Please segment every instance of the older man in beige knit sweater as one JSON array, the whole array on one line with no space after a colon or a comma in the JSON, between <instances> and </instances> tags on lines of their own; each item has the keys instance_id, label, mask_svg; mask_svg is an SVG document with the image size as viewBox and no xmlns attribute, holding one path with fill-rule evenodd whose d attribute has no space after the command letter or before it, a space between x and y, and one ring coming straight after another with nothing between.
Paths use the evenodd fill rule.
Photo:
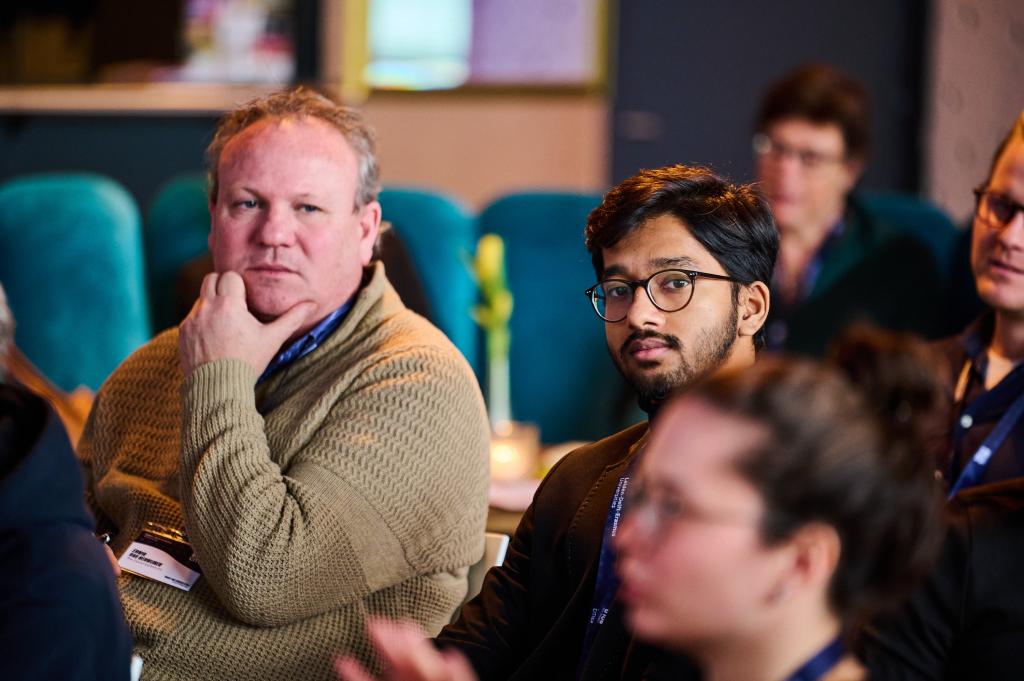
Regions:
<instances>
[{"instance_id":1,"label":"older man in beige knit sweater","mask_svg":"<svg viewBox=\"0 0 1024 681\"><path fill-rule=\"evenodd\" d=\"M210 245L216 272L207 277L192 312L179 328L166 331L125 361L100 390L80 445L90 502L125 572L120 578L122 600L146 679L327 679L333 654L345 652L369 659L363 624L368 613L415 620L436 632L464 597L466 568L481 555L486 508L488 428L478 388L467 364L439 330L405 308L372 255L380 223L377 168L371 134L357 114L301 88L254 102L224 117L208 152L212 180Z\"/></svg>"}]
</instances>

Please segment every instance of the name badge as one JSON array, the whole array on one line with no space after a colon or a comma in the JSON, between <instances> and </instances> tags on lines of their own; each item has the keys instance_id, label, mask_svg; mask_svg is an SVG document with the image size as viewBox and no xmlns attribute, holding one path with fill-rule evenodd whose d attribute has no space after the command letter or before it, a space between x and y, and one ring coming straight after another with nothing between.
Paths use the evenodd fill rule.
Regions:
<instances>
[{"instance_id":1,"label":"name badge","mask_svg":"<svg viewBox=\"0 0 1024 681\"><path fill-rule=\"evenodd\" d=\"M191 547L180 532L148 522L137 539L132 542L118 560L120 567L126 572L189 591L202 574Z\"/></svg>"}]
</instances>

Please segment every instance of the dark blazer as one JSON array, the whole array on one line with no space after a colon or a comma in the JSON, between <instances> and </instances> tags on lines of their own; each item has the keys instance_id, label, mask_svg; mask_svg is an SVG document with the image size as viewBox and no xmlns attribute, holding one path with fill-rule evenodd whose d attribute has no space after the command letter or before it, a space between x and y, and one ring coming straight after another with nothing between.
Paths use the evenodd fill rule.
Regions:
<instances>
[{"instance_id":1,"label":"dark blazer","mask_svg":"<svg viewBox=\"0 0 1024 681\"><path fill-rule=\"evenodd\" d=\"M639 449L648 427L643 422L599 442L576 449L557 464L543 481L515 533L504 564L488 572L481 593L464 607L457 621L441 631L435 642L440 646L456 648L468 657L481 680L575 679L585 630L591 611L595 579L606 517L617 482ZM587 681L629 679L698 679L692 665L635 642L623 626L621 606L616 602L595 639L581 678Z\"/></svg>"},{"instance_id":2,"label":"dark blazer","mask_svg":"<svg viewBox=\"0 0 1024 681\"><path fill-rule=\"evenodd\" d=\"M1024 479L1018 479L974 488L960 494L949 504L951 527L939 562L927 581L897 614L879 619L864 637L864 656L873 680L954 680L1019 681L1024 675L1024 591L1021 587L1024 576Z\"/></svg>"},{"instance_id":3,"label":"dark blazer","mask_svg":"<svg viewBox=\"0 0 1024 681\"><path fill-rule=\"evenodd\" d=\"M93 522L83 503L84 484L65 431L54 411L44 400L23 389L0 383L0 671L3 680L128 680L132 641L118 599L112 568L99 541L92 534Z\"/></svg>"},{"instance_id":4,"label":"dark blazer","mask_svg":"<svg viewBox=\"0 0 1024 681\"><path fill-rule=\"evenodd\" d=\"M823 354L829 342L850 324L865 322L891 330L908 331L934 339L943 329L943 301L947 286L932 250L911 233L880 221L870 214L855 196L850 196L844 220L844 229L835 244L828 248L813 288L805 300L788 308L774 302L765 328L773 348L795 353L818 356ZM786 326L785 338L780 347L775 336L779 321Z\"/></svg>"}]
</instances>

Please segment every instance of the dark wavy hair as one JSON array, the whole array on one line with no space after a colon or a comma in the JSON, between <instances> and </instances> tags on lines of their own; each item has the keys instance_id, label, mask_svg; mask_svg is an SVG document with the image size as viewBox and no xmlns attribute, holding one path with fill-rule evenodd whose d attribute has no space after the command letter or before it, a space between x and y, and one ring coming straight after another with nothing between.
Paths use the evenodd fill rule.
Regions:
<instances>
[{"instance_id":1,"label":"dark wavy hair","mask_svg":"<svg viewBox=\"0 0 1024 681\"><path fill-rule=\"evenodd\" d=\"M819 125L834 124L840 128L847 158L864 158L869 154L871 143L871 109L869 96L861 83L835 68L824 64L808 64L796 70L770 86L763 99L755 123L755 130L763 134L773 123L786 119L804 119Z\"/></svg>"},{"instance_id":2,"label":"dark wavy hair","mask_svg":"<svg viewBox=\"0 0 1024 681\"><path fill-rule=\"evenodd\" d=\"M778 234L769 205L751 186L734 184L707 168L680 164L651 170L643 170L612 188L605 196L601 204L590 213L585 231L585 240L598 280L604 276L603 249L610 248L648 221L667 214L679 219L696 239L721 265L728 275L746 284L759 281L769 285L779 246ZM763 346L765 333L761 328L754 337L755 348Z\"/></svg>"},{"instance_id":3,"label":"dark wavy hair","mask_svg":"<svg viewBox=\"0 0 1024 681\"><path fill-rule=\"evenodd\" d=\"M861 328L849 331L833 348L826 364L801 359L769 358L744 371L708 378L689 393L715 408L765 427L768 436L739 457L738 470L759 492L766 508L761 527L762 539L769 545L784 541L807 523L820 522L835 528L841 541L841 555L828 592L831 608L847 624L855 627L907 594L926 573L936 556L943 532L941 489L933 476L933 463L921 443L936 417L940 394L925 347L912 337Z\"/></svg>"}]
</instances>

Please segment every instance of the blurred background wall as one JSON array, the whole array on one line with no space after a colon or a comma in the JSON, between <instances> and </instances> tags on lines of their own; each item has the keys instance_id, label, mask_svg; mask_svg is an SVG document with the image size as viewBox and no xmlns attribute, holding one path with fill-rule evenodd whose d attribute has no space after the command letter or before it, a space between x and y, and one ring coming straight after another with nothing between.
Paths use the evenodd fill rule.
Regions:
<instances>
[{"instance_id":1,"label":"blurred background wall","mask_svg":"<svg viewBox=\"0 0 1024 681\"><path fill-rule=\"evenodd\" d=\"M840 4L793 0L784 3L737 0L722 3L553 1L530 4L538 25L561 5L575 10L593 4L603 7L603 78L596 86L540 88L463 88L445 92L370 92L362 105L379 131L385 183L442 189L476 209L505 192L536 188L598 190L638 169L679 161L708 163L742 181L751 179L750 128L755 106L767 83L808 59L831 62L865 81L875 105L875 150L863 182L867 188L926 192L960 219L969 209L969 188L982 176L994 144L1024 100L1024 3L1011 0L865 0ZM28 172L52 170L94 170L123 182L144 207L167 177L202 168L202 153L216 118L214 110L101 112L25 104L30 98L17 88L0 88L0 179ZM297 80L334 80L344 51L336 26L346 14L341 0L294 0L293 27ZM39 34L76 55L75 40L49 31ZM8 5L0 19L10 21L19 0ZM117 43L119 33L107 31L102 40ZM84 4L48 0L57 7ZM115 0L92 0L100 5L116 5ZM124 78L132 69L113 70Z\"/></svg>"},{"instance_id":2,"label":"blurred background wall","mask_svg":"<svg viewBox=\"0 0 1024 681\"><path fill-rule=\"evenodd\" d=\"M1005 134L1010 122L1024 107L1024 4L1018 0L934 0L931 46L927 53L928 74L927 107L924 121L927 131L925 155L922 159L924 192L957 220L965 220L973 208L973 198L968 190L982 182L987 175L995 146Z\"/></svg>"}]
</instances>

